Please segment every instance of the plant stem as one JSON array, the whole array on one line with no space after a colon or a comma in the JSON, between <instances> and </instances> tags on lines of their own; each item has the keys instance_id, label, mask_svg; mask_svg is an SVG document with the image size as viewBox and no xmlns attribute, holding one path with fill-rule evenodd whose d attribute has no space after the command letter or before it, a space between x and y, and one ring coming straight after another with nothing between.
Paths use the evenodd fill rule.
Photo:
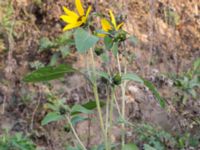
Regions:
<instances>
[{"instance_id":1,"label":"plant stem","mask_svg":"<svg viewBox=\"0 0 200 150\"><path fill-rule=\"evenodd\" d=\"M71 122L71 120L69 116L65 116L71 128L74 135L79 143L83 149L84 150L88 150L86 148L80 139L76 131Z\"/></svg>"},{"instance_id":2,"label":"plant stem","mask_svg":"<svg viewBox=\"0 0 200 150\"><path fill-rule=\"evenodd\" d=\"M96 69L94 58L94 54L92 49L90 49L91 58L92 62L92 72L93 86L93 90L96 102L98 113L99 114L100 126L103 133L104 138L105 140L106 136L104 125L103 119L102 112L101 108L100 103L98 92L97 84L96 79ZM108 141L105 141L105 145L106 143Z\"/></svg>"},{"instance_id":3,"label":"plant stem","mask_svg":"<svg viewBox=\"0 0 200 150\"><path fill-rule=\"evenodd\" d=\"M114 102L114 98L115 90L113 87L111 93L110 109L110 114L109 118L110 116L109 120L110 118L109 123L109 128L108 132L109 136L109 147L108 145L109 150L111 150L111 141L112 143L111 139L111 135L113 123L113 114Z\"/></svg>"},{"instance_id":4,"label":"plant stem","mask_svg":"<svg viewBox=\"0 0 200 150\"><path fill-rule=\"evenodd\" d=\"M109 110L110 106L109 108L110 104L110 94L108 86L107 89L107 95L106 108L106 119L105 130L106 136L105 140L107 141L106 144L106 148L109 149L109 145L108 142L109 144L108 139L108 135L109 121Z\"/></svg>"},{"instance_id":5,"label":"plant stem","mask_svg":"<svg viewBox=\"0 0 200 150\"><path fill-rule=\"evenodd\" d=\"M125 120L125 108L126 110L125 103L125 92L126 82L125 80L123 84L121 84L122 98L122 106L121 110L122 109L121 111L122 119ZM122 132L123 130L121 138L122 142L122 144L121 142L122 148L123 148L125 144L125 132L124 134L125 130L125 124L123 121L122 126ZM119 54L117 54L117 61L119 74L122 75L121 65L120 62L119 58ZM125 68L124 73L126 73L126 65L125 63ZM125 43L123 43L123 47L125 50Z\"/></svg>"},{"instance_id":6,"label":"plant stem","mask_svg":"<svg viewBox=\"0 0 200 150\"><path fill-rule=\"evenodd\" d=\"M125 103L125 89L126 83L123 83L123 85L121 85L122 95L122 117L124 121L125 119L125 108L126 110ZM123 121L122 126L123 133L122 131L122 138L121 136L122 140L121 138L122 142L122 149L124 147L125 143L125 132L124 134L125 130L125 124Z\"/></svg>"}]
</instances>

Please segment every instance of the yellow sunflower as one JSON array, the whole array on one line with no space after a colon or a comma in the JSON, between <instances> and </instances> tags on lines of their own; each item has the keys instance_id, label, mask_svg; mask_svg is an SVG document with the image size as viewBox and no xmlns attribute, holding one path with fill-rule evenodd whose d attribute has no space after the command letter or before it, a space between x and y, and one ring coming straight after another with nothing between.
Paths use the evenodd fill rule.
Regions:
<instances>
[{"instance_id":1,"label":"yellow sunflower","mask_svg":"<svg viewBox=\"0 0 200 150\"><path fill-rule=\"evenodd\" d=\"M122 27L124 23L123 22L118 25L117 24L114 16L112 11L111 10L109 11L111 22L111 23L106 19L105 18L101 19L101 23L102 29L103 31L108 32L113 30L117 31ZM98 34L102 37L103 37L106 35L104 34Z\"/></svg>"},{"instance_id":2,"label":"yellow sunflower","mask_svg":"<svg viewBox=\"0 0 200 150\"><path fill-rule=\"evenodd\" d=\"M65 7L63 7L63 9L66 14L67 15L61 15L60 17L63 21L67 23L67 24L63 29L63 31L66 31L71 29L76 28L82 25L87 21L89 13L90 13L92 8L93 7L89 6L86 12L85 14L85 12L82 5L81 0L75 0L76 10L77 8L78 14L74 11L72 11Z\"/></svg>"}]
</instances>

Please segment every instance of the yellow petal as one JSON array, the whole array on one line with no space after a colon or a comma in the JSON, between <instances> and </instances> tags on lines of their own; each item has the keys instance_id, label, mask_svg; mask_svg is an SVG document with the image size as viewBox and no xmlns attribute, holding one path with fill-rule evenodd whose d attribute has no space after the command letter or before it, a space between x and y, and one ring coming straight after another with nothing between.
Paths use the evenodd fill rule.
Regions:
<instances>
[{"instance_id":1,"label":"yellow petal","mask_svg":"<svg viewBox=\"0 0 200 150\"><path fill-rule=\"evenodd\" d=\"M76 28L82 25L82 22L78 22L75 24L69 24L64 27L63 31L66 31L71 29Z\"/></svg>"},{"instance_id":2,"label":"yellow petal","mask_svg":"<svg viewBox=\"0 0 200 150\"><path fill-rule=\"evenodd\" d=\"M90 13L92 8L93 7L89 6L86 13L86 18L88 18L89 13Z\"/></svg>"},{"instance_id":3,"label":"yellow petal","mask_svg":"<svg viewBox=\"0 0 200 150\"><path fill-rule=\"evenodd\" d=\"M105 34L103 34L99 33L96 35L101 38L103 38L107 35Z\"/></svg>"},{"instance_id":4,"label":"yellow petal","mask_svg":"<svg viewBox=\"0 0 200 150\"><path fill-rule=\"evenodd\" d=\"M76 23L77 22L77 18L75 18L65 15L61 15L60 17L64 22L69 23Z\"/></svg>"},{"instance_id":5,"label":"yellow petal","mask_svg":"<svg viewBox=\"0 0 200 150\"><path fill-rule=\"evenodd\" d=\"M112 27L110 23L104 18L105 19L101 19L101 21L102 29L107 32L110 30L112 30Z\"/></svg>"},{"instance_id":6,"label":"yellow petal","mask_svg":"<svg viewBox=\"0 0 200 150\"><path fill-rule=\"evenodd\" d=\"M123 22L118 25L117 26L116 30L118 31L124 24L124 22Z\"/></svg>"},{"instance_id":7,"label":"yellow petal","mask_svg":"<svg viewBox=\"0 0 200 150\"><path fill-rule=\"evenodd\" d=\"M77 10L80 16L84 16L85 12L84 14L84 10L81 3L81 0L76 0L75 3Z\"/></svg>"},{"instance_id":8,"label":"yellow petal","mask_svg":"<svg viewBox=\"0 0 200 150\"><path fill-rule=\"evenodd\" d=\"M110 15L111 21L115 29L117 28L116 25L116 21L114 16L111 10L109 11Z\"/></svg>"},{"instance_id":9,"label":"yellow petal","mask_svg":"<svg viewBox=\"0 0 200 150\"><path fill-rule=\"evenodd\" d=\"M63 9L68 16L72 17L77 19L79 16L74 12L70 10L64 6L63 5Z\"/></svg>"}]
</instances>

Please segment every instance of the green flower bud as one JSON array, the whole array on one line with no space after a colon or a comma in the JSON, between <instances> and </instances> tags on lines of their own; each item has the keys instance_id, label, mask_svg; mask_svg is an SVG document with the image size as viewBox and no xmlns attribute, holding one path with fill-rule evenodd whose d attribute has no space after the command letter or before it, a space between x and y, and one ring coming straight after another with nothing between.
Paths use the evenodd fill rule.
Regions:
<instances>
[{"instance_id":1,"label":"green flower bud","mask_svg":"<svg viewBox=\"0 0 200 150\"><path fill-rule=\"evenodd\" d=\"M115 85L120 85L121 83L122 78L119 73L115 75L114 76L112 79L112 84Z\"/></svg>"},{"instance_id":2,"label":"green flower bud","mask_svg":"<svg viewBox=\"0 0 200 150\"><path fill-rule=\"evenodd\" d=\"M63 115L67 113L67 110L63 107L61 106L59 109L60 114Z\"/></svg>"},{"instance_id":3,"label":"green flower bud","mask_svg":"<svg viewBox=\"0 0 200 150\"><path fill-rule=\"evenodd\" d=\"M96 49L95 47L95 52L97 56L99 56L104 52L103 48L101 48L97 47Z\"/></svg>"}]
</instances>

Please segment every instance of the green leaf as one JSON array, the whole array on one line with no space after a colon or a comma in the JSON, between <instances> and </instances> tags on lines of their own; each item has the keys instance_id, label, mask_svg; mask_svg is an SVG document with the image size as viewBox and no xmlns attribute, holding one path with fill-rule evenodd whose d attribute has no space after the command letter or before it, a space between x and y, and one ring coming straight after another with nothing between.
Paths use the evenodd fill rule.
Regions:
<instances>
[{"instance_id":1,"label":"green leaf","mask_svg":"<svg viewBox=\"0 0 200 150\"><path fill-rule=\"evenodd\" d=\"M74 115L79 113L90 114L92 113L92 111L80 105L74 105L71 109L71 115Z\"/></svg>"},{"instance_id":2,"label":"green leaf","mask_svg":"<svg viewBox=\"0 0 200 150\"><path fill-rule=\"evenodd\" d=\"M112 49L111 49L115 57L117 57L118 50L118 46L119 44L120 43L117 42L113 43Z\"/></svg>"},{"instance_id":3,"label":"green leaf","mask_svg":"<svg viewBox=\"0 0 200 150\"><path fill-rule=\"evenodd\" d=\"M144 84L144 83L143 79L138 76L137 74L131 73L126 73L128 74L123 74L122 76L122 80L129 80L138 82L142 84Z\"/></svg>"},{"instance_id":4,"label":"green leaf","mask_svg":"<svg viewBox=\"0 0 200 150\"><path fill-rule=\"evenodd\" d=\"M56 65L59 58L59 53L54 53L52 57L51 55L50 65L49 63L50 66L55 66Z\"/></svg>"},{"instance_id":5,"label":"green leaf","mask_svg":"<svg viewBox=\"0 0 200 150\"><path fill-rule=\"evenodd\" d=\"M63 58L65 58L68 54L69 56L70 50L70 49L68 45L64 45L66 46L61 46L59 49L60 53L61 51L62 57Z\"/></svg>"},{"instance_id":6,"label":"green leaf","mask_svg":"<svg viewBox=\"0 0 200 150\"><path fill-rule=\"evenodd\" d=\"M104 43L106 48L109 50L111 49L113 45L113 41L111 37L107 36L104 38Z\"/></svg>"},{"instance_id":7,"label":"green leaf","mask_svg":"<svg viewBox=\"0 0 200 150\"><path fill-rule=\"evenodd\" d=\"M96 71L96 74L101 77L106 78L104 79L110 80L110 77L108 73L106 72L100 71Z\"/></svg>"},{"instance_id":8,"label":"green leaf","mask_svg":"<svg viewBox=\"0 0 200 150\"><path fill-rule=\"evenodd\" d=\"M144 144L144 150L158 150L153 147L147 144Z\"/></svg>"},{"instance_id":9,"label":"green leaf","mask_svg":"<svg viewBox=\"0 0 200 150\"><path fill-rule=\"evenodd\" d=\"M70 66L68 65L60 64L62 65L60 65L56 67L54 67L50 66L41 68L25 76L23 80L26 82L36 82L47 81L57 79L63 77L67 73L75 72L76 70Z\"/></svg>"},{"instance_id":10,"label":"green leaf","mask_svg":"<svg viewBox=\"0 0 200 150\"><path fill-rule=\"evenodd\" d=\"M139 150L137 146L134 144L128 144L124 145L125 146L121 149L124 150Z\"/></svg>"},{"instance_id":11,"label":"green leaf","mask_svg":"<svg viewBox=\"0 0 200 150\"><path fill-rule=\"evenodd\" d=\"M79 147L77 147L67 146L66 150L83 150Z\"/></svg>"},{"instance_id":12,"label":"green leaf","mask_svg":"<svg viewBox=\"0 0 200 150\"><path fill-rule=\"evenodd\" d=\"M56 44L52 42L46 37L42 38L41 38L39 42L39 52L41 52L45 50L47 50L54 47L55 45Z\"/></svg>"},{"instance_id":13,"label":"green leaf","mask_svg":"<svg viewBox=\"0 0 200 150\"><path fill-rule=\"evenodd\" d=\"M71 42L72 38L72 32L68 31L69 32L65 32L58 37L55 41L58 45L65 45Z\"/></svg>"},{"instance_id":14,"label":"green leaf","mask_svg":"<svg viewBox=\"0 0 200 150\"><path fill-rule=\"evenodd\" d=\"M108 63L110 58L109 57L107 53L103 53L101 56L101 58L104 63Z\"/></svg>"},{"instance_id":15,"label":"green leaf","mask_svg":"<svg viewBox=\"0 0 200 150\"><path fill-rule=\"evenodd\" d=\"M43 119L41 123L43 125L45 125L51 122L53 122L58 121L63 119L64 117L59 114L55 112L49 112Z\"/></svg>"},{"instance_id":16,"label":"green leaf","mask_svg":"<svg viewBox=\"0 0 200 150\"><path fill-rule=\"evenodd\" d=\"M78 115L73 117L72 116L71 121L72 125L74 126L78 123L89 119L87 117L83 117Z\"/></svg>"},{"instance_id":17,"label":"green leaf","mask_svg":"<svg viewBox=\"0 0 200 150\"><path fill-rule=\"evenodd\" d=\"M144 83L144 85L148 87L149 89L154 95L158 101L161 107L164 108L165 106L165 101L164 100L160 95L156 88L152 83L147 80L143 79Z\"/></svg>"},{"instance_id":18,"label":"green leaf","mask_svg":"<svg viewBox=\"0 0 200 150\"><path fill-rule=\"evenodd\" d=\"M80 28L76 30L74 35L75 39L75 44L76 48L78 51L78 52L82 53L86 53L88 49L92 48L97 42L99 39L99 38L95 36L90 34L90 33L81 28Z\"/></svg>"},{"instance_id":19,"label":"green leaf","mask_svg":"<svg viewBox=\"0 0 200 150\"><path fill-rule=\"evenodd\" d=\"M89 110L92 110L96 108L97 106L96 105L96 101L90 101L82 105L83 107ZM100 100L100 105L101 107L105 106L105 102L101 101Z\"/></svg>"},{"instance_id":20,"label":"green leaf","mask_svg":"<svg viewBox=\"0 0 200 150\"><path fill-rule=\"evenodd\" d=\"M193 69L195 73L195 74L199 74L200 76L200 58L199 58L196 60L195 61L193 65L194 67L193 68L195 69Z\"/></svg>"}]
</instances>

